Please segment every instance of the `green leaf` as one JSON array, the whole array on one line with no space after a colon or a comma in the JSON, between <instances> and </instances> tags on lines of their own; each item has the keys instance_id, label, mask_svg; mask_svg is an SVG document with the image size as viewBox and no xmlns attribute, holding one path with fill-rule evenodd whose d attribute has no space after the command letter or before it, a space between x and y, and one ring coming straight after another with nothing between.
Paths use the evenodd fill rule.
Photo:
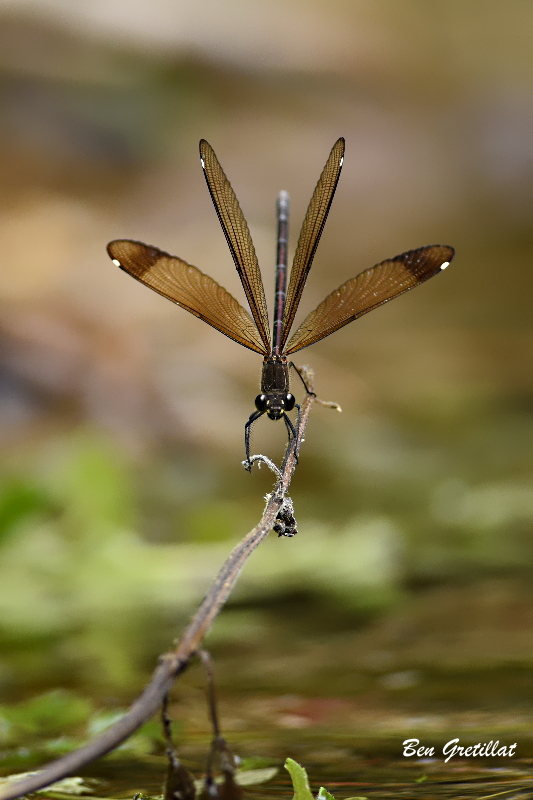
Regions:
<instances>
[{"instance_id":1,"label":"green leaf","mask_svg":"<svg viewBox=\"0 0 533 800\"><path fill-rule=\"evenodd\" d=\"M72 440L69 452L64 455L63 461L50 471L47 477L47 483L52 494L60 504L66 507L68 518L72 525L81 525L82 531L88 528L96 535L94 528L104 523L127 527L132 523L134 506L127 467L117 448L109 441L89 431L83 431Z\"/></svg>"},{"instance_id":2,"label":"green leaf","mask_svg":"<svg viewBox=\"0 0 533 800\"><path fill-rule=\"evenodd\" d=\"M317 796L317 800L335 800L333 796L323 787L321 787ZM369 800L365 797L361 797L357 796L358 797L354 797L346 798L346 800Z\"/></svg>"},{"instance_id":3,"label":"green leaf","mask_svg":"<svg viewBox=\"0 0 533 800\"><path fill-rule=\"evenodd\" d=\"M306 770L291 758L287 758L284 766L289 773L293 784L294 794L293 800L315 800L310 789Z\"/></svg>"},{"instance_id":4,"label":"green leaf","mask_svg":"<svg viewBox=\"0 0 533 800\"><path fill-rule=\"evenodd\" d=\"M73 776L56 782L35 792L39 794L54 793L60 793L63 795L72 795L79 796L93 793L93 789L84 782L84 778ZM4 785L9 785L25 778L38 774L37 771L14 774L0 779L0 786Z\"/></svg>"},{"instance_id":5,"label":"green leaf","mask_svg":"<svg viewBox=\"0 0 533 800\"><path fill-rule=\"evenodd\" d=\"M66 690L59 689L50 691L13 706L6 706L1 708L1 714L13 727L27 734L38 734L52 735L64 733L66 728L80 724L88 717L92 710L91 702Z\"/></svg>"},{"instance_id":6,"label":"green leaf","mask_svg":"<svg viewBox=\"0 0 533 800\"><path fill-rule=\"evenodd\" d=\"M241 786L247 786L267 782L279 771L277 767L266 768L240 771L242 770L237 770L235 774L235 783ZM199 795L205 788L205 778L195 779L194 784ZM224 776L218 776L214 779L215 785L221 785L224 781Z\"/></svg>"},{"instance_id":7,"label":"green leaf","mask_svg":"<svg viewBox=\"0 0 533 800\"><path fill-rule=\"evenodd\" d=\"M13 479L3 484L0 494L0 542L7 538L10 533L15 529L18 523L29 515L48 512L52 509L52 501L39 486Z\"/></svg>"},{"instance_id":8,"label":"green leaf","mask_svg":"<svg viewBox=\"0 0 533 800\"><path fill-rule=\"evenodd\" d=\"M278 767L267 767L269 768L253 769L242 771L237 771L235 775L235 780L238 785L243 786L253 785L269 781L278 771Z\"/></svg>"}]
</instances>

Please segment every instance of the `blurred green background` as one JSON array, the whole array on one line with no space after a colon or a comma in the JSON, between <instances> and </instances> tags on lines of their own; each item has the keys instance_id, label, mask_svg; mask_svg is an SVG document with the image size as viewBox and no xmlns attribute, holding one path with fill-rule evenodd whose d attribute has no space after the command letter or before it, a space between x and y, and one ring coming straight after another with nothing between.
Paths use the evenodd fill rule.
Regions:
<instances>
[{"instance_id":1,"label":"blurred green background","mask_svg":"<svg viewBox=\"0 0 533 800\"><path fill-rule=\"evenodd\" d=\"M111 705L131 698L197 605L226 554L258 519L273 478L267 470L243 472L243 428L258 390L261 359L138 284L111 264L104 249L111 238L137 238L181 256L206 271L242 301L243 295L201 173L197 148L201 136L211 142L236 190L256 244L269 300L273 290L275 196L282 187L292 194L292 246L312 191L334 140L346 137L345 167L301 307L303 315L340 283L370 265L408 249L432 243L455 245L457 258L443 275L296 356L315 370L318 395L341 404L343 415L315 407L291 490L301 532L292 540L268 539L247 565L231 601L208 638L223 695L233 697L226 716L284 727L306 727L335 713L350 721L347 705L304 705L306 696L344 697L352 709L409 704L447 711L455 702L480 710L530 702L528 669L533 661L533 406L531 297L533 286L533 6L524 0L469 2L454 0L204 0L83 2L76 0L0 1L0 247L0 438L0 684L5 702L64 686ZM255 426L253 451L280 457L285 427L263 419Z\"/></svg>"}]
</instances>

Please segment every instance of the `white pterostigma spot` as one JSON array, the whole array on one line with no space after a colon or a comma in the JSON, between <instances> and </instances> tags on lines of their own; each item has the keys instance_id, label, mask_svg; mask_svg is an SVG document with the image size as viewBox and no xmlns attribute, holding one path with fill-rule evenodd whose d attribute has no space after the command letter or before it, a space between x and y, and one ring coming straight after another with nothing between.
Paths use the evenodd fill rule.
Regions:
<instances>
[{"instance_id":1,"label":"white pterostigma spot","mask_svg":"<svg viewBox=\"0 0 533 800\"><path fill-rule=\"evenodd\" d=\"M340 161L339 166L342 167L344 159L344 155L343 157L341 157Z\"/></svg>"},{"instance_id":2,"label":"white pterostigma spot","mask_svg":"<svg viewBox=\"0 0 533 800\"><path fill-rule=\"evenodd\" d=\"M112 263L118 267L121 267L121 263L117 259L113 258L112 261Z\"/></svg>"},{"instance_id":3,"label":"white pterostigma spot","mask_svg":"<svg viewBox=\"0 0 533 800\"><path fill-rule=\"evenodd\" d=\"M442 264L441 265L440 269L443 270L447 268L451 262L447 261Z\"/></svg>"},{"instance_id":4,"label":"white pterostigma spot","mask_svg":"<svg viewBox=\"0 0 533 800\"><path fill-rule=\"evenodd\" d=\"M201 160L201 165L204 170L205 170L205 163L203 158L199 159Z\"/></svg>"}]
</instances>

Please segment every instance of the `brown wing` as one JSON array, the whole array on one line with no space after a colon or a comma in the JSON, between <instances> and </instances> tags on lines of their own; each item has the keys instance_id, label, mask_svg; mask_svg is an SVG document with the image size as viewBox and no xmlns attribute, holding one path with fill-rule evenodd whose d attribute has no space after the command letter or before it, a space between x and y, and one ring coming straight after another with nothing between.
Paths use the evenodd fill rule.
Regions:
<instances>
[{"instance_id":1,"label":"brown wing","mask_svg":"<svg viewBox=\"0 0 533 800\"><path fill-rule=\"evenodd\" d=\"M320 340L357 318L420 284L445 269L454 257L454 248L442 245L435 245L420 248L404 253L366 270L343 284L329 295L305 319L290 340L286 350L287 354L295 352Z\"/></svg>"},{"instance_id":2,"label":"brown wing","mask_svg":"<svg viewBox=\"0 0 533 800\"><path fill-rule=\"evenodd\" d=\"M293 262L287 294L281 337L281 351L287 340L314 257L329 211L333 197L339 178L344 156L345 142L343 138L339 138L332 149L315 189L305 216Z\"/></svg>"},{"instance_id":3,"label":"brown wing","mask_svg":"<svg viewBox=\"0 0 533 800\"><path fill-rule=\"evenodd\" d=\"M270 351L268 314L263 284L254 247L247 224L235 194L213 150L206 140L201 139L199 146L202 166L211 197L226 238L260 336L267 351Z\"/></svg>"},{"instance_id":4,"label":"brown wing","mask_svg":"<svg viewBox=\"0 0 533 800\"><path fill-rule=\"evenodd\" d=\"M107 250L114 263L139 281L209 324L227 336L245 347L265 355L267 351L258 334L256 326L248 313L233 296L211 278L195 267L180 259L158 249L139 242L128 240L116 240L108 243Z\"/></svg>"}]
</instances>

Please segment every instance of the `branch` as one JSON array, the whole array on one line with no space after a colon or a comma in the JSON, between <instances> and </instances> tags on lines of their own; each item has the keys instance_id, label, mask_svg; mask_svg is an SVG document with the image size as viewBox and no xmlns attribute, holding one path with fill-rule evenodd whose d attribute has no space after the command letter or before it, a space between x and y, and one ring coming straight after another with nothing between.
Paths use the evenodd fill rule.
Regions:
<instances>
[{"instance_id":1,"label":"branch","mask_svg":"<svg viewBox=\"0 0 533 800\"><path fill-rule=\"evenodd\" d=\"M232 551L219 572L207 594L185 630L181 639L173 650L162 656L150 682L120 720L86 745L49 764L40 771L6 787L0 793L0 800L12 800L28 793L36 791L77 772L89 763L111 751L134 732L157 711L176 678L185 670L196 653L205 635L227 599L244 564L253 551L267 536L274 527L279 513L286 527L278 526L277 530L287 531L284 535L291 535L296 530L286 520L291 517L287 510L289 500L286 496L294 473L312 405L318 400L312 391L313 372L307 368L303 368L308 391L302 404L297 436L289 443L274 491L267 498L267 503L261 521ZM262 457L254 460L268 460Z\"/></svg>"}]
</instances>

